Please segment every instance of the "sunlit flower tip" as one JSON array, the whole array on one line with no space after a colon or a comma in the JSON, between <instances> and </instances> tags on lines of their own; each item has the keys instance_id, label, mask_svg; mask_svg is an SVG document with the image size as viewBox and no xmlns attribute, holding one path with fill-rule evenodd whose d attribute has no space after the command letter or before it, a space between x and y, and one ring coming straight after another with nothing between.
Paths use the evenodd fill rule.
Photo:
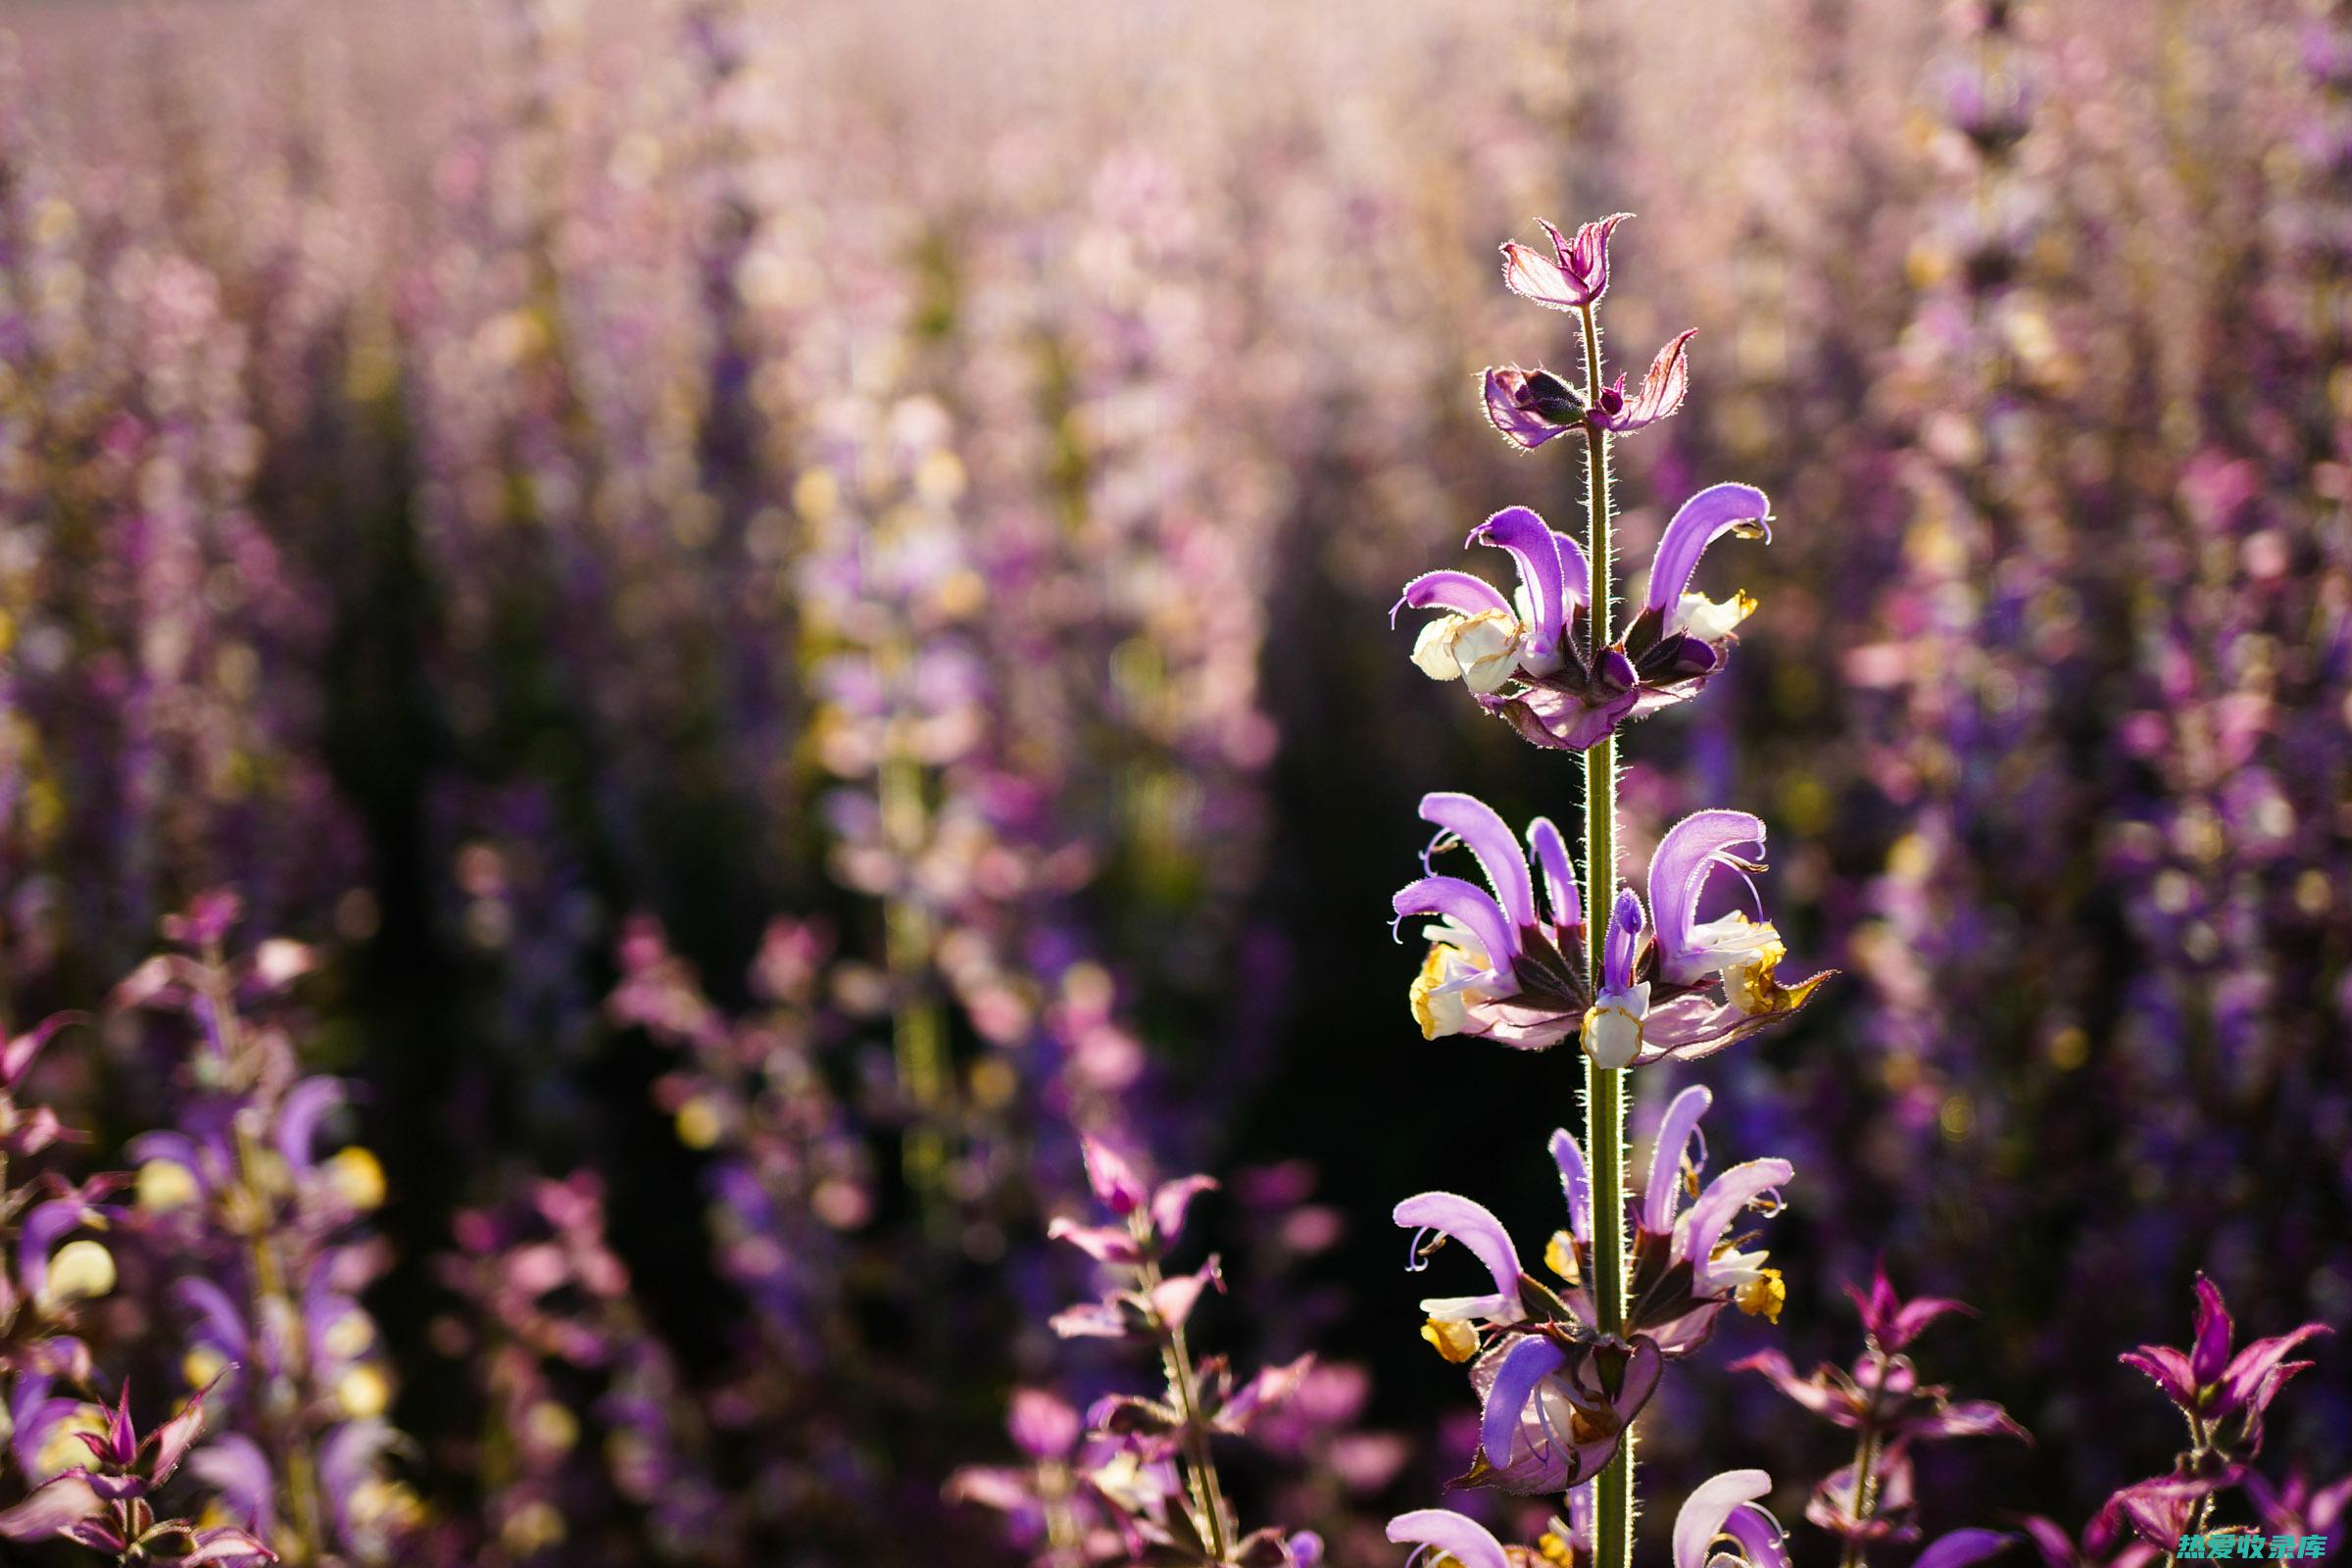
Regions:
<instances>
[{"instance_id":1,"label":"sunlit flower tip","mask_svg":"<svg viewBox=\"0 0 2352 1568\"><path fill-rule=\"evenodd\" d=\"M1489 610L1467 615L1447 614L1426 624L1417 637L1411 661L1430 678L1442 681L1459 679L1473 692L1483 695L1495 692L1510 679L1516 667L1524 631L1517 618L1506 611Z\"/></svg>"},{"instance_id":2,"label":"sunlit flower tip","mask_svg":"<svg viewBox=\"0 0 2352 1568\"><path fill-rule=\"evenodd\" d=\"M1734 1292L1734 1304L1745 1315L1762 1317L1776 1326L1787 1299L1787 1291L1781 1272L1773 1268L1760 1268L1754 1277L1740 1284Z\"/></svg>"},{"instance_id":3,"label":"sunlit flower tip","mask_svg":"<svg viewBox=\"0 0 2352 1568\"><path fill-rule=\"evenodd\" d=\"M1785 1530L1761 1501L1773 1488L1767 1472L1750 1469L1718 1474L1693 1490L1678 1512L1672 1536L1673 1568L1729 1568L1743 1563L1752 1568L1789 1568Z\"/></svg>"},{"instance_id":4,"label":"sunlit flower tip","mask_svg":"<svg viewBox=\"0 0 2352 1568\"><path fill-rule=\"evenodd\" d=\"M1624 374L1600 389L1583 417L1597 429L1625 435L1676 414L1688 395L1690 380L1688 346L1696 329L1685 330L1661 349L1644 376L1641 389L1629 397Z\"/></svg>"},{"instance_id":5,"label":"sunlit flower tip","mask_svg":"<svg viewBox=\"0 0 2352 1568\"><path fill-rule=\"evenodd\" d=\"M1544 368L1527 369L1517 366L1489 367L1482 374L1482 397L1487 416L1494 429L1519 450L1531 452L1554 438L1582 427L1588 414L1583 400L1563 379Z\"/></svg>"},{"instance_id":6,"label":"sunlit flower tip","mask_svg":"<svg viewBox=\"0 0 2352 1568\"><path fill-rule=\"evenodd\" d=\"M1478 1352L1480 1342L1476 1329L1467 1322L1431 1318L1424 1324L1420 1335L1448 1362L1458 1364L1470 1360Z\"/></svg>"},{"instance_id":7,"label":"sunlit flower tip","mask_svg":"<svg viewBox=\"0 0 2352 1568\"><path fill-rule=\"evenodd\" d=\"M1547 237L1551 254L1546 257L1541 249L1510 240L1500 246L1504 281L1513 292L1544 307L1564 311L1579 309L1603 297L1609 282L1609 241L1615 227L1633 215L1620 213L1581 225L1572 239L1544 220L1537 220Z\"/></svg>"},{"instance_id":8,"label":"sunlit flower tip","mask_svg":"<svg viewBox=\"0 0 2352 1568\"><path fill-rule=\"evenodd\" d=\"M1093 1137L1081 1137L1081 1150L1091 1189L1098 1200L1116 1216L1124 1218L1143 1206L1147 1200L1147 1190L1127 1160L1107 1145Z\"/></svg>"}]
</instances>

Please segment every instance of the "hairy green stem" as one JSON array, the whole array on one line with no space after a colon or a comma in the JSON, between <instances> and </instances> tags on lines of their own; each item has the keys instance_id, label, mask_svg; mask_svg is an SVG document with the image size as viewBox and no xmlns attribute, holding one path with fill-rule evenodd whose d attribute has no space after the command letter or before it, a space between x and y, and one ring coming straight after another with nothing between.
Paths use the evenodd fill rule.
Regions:
<instances>
[{"instance_id":1,"label":"hairy green stem","mask_svg":"<svg viewBox=\"0 0 2352 1568\"><path fill-rule=\"evenodd\" d=\"M1593 1290L1601 1334L1623 1335L1626 1317L1626 1241L1624 1225L1624 1142L1627 1102L1624 1069L1602 1068L1586 1056L1587 1155L1591 1165L1593 1247ZM1584 752L1588 974L1596 995L1602 986L1602 941L1616 890L1616 746L1613 732ZM1607 435L1588 424L1588 528L1590 655L1595 664L1611 639L1612 564ZM1614 1457L1596 1480L1594 1568L1631 1568L1633 1540L1635 1438L1629 1427ZM1589 406L1601 387L1602 365L1595 304L1579 311L1586 367L1586 398Z\"/></svg>"},{"instance_id":2,"label":"hairy green stem","mask_svg":"<svg viewBox=\"0 0 2352 1568\"><path fill-rule=\"evenodd\" d=\"M1158 1322L1164 1367L1183 1419L1183 1446L1191 1473L1191 1492L1213 1561L1223 1563L1228 1557L1229 1536L1227 1507L1208 1443L1208 1426L1199 1399L1198 1379L1183 1325ZM1151 1298L1164 1280L1156 1256L1157 1242L1141 1214L1130 1221L1131 1229L1145 1248L1145 1259L1139 1269L1141 1292Z\"/></svg>"},{"instance_id":3,"label":"hairy green stem","mask_svg":"<svg viewBox=\"0 0 2352 1568\"><path fill-rule=\"evenodd\" d=\"M1889 1360L1874 1340L1871 1347L1874 1359L1874 1378L1869 1394L1867 1410L1861 1422L1857 1442L1853 1505L1856 1524L1865 1523L1875 1514L1877 1484L1873 1471L1877 1456L1880 1422L1879 1404L1885 1389ZM1841 1556L1841 1568L1864 1568L1866 1550L1863 1536L1858 1532L1847 1539Z\"/></svg>"}]
</instances>

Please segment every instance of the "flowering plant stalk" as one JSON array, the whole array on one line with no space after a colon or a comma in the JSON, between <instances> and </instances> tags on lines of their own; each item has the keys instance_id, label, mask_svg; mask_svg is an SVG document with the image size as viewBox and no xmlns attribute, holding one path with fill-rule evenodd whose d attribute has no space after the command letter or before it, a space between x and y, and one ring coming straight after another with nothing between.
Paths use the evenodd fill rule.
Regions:
<instances>
[{"instance_id":1,"label":"flowering plant stalk","mask_svg":"<svg viewBox=\"0 0 2352 1568\"><path fill-rule=\"evenodd\" d=\"M1826 975L1784 987L1776 976L1786 951L1771 923L1735 911L1701 922L1698 907L1715 870L1760 871L1764 825L1748 812L1697 811L1664 834L1649 868L1647 905L1616 875L1617 729L1693 695L1723 663L1753 600L1715 601L1690 589L1703 550L1724 533L1769 539L1769 500L1749 485L1718 484L1690 498L1664 528L1639 612L1615 630L1610 440L1674 415L1689 389L1688 331L1658 353L1638 393L1606 380L1597 308L1609 282L1609 244L1622 213L1565 234L1545 223L1550 255L1515 242L1502 246L1504 282L1523 299L1576 316L1584 364L1582 393L1546 368L1490 368L1482 381L1488 418L1509 443L1528 452L1576 429L1585 435L1587 528L1581 547L1525 508L1505 509L1469 536L1514 556L1521 583L1511 598L1465 572L1432 571L1409 582L1398 607L1446 610L1417 636L1413 662L1435 679L1461 679L1481 705L1537 746L1582 752L1585 785L1582 843L1592 927L1562 833L1545 818L1529 825L1525 852L1497 814L1468 795L1429 795L1421 814L1441 830L1424 860L1457 845L1470 849L1492 889L1431 873L1396 895L1397 917L1431 916L1431 949L1410 996L1425 1037L1467 1033L1533 1050L1578 1035L1586 1059L1586 1134L1552 1139L1571 1222L1544 1251L1566 1294L1523 1274L1508 1237L1488 1209L1452 1194L1425 1194L1397 1206L1396 1222L1415 1229L1414 1268L1429 1256L1419 1236L1459 1237L1494 1273L1494 1296L1426 1300L1428 1338L1448 1360L1469 1362L1484 1405L1478 1454L1463 1482L1527 1493L1593 1487L1589 1543L1598 1568L1630 1564L1635 1497L1633 1425L1670 1361L1697 1349L1725 1304L1775 1318L1785 1295L1778 1276L1729 1229L1745 1209L1777 1211L1787 1161L1749 1160L1701 1191L1690 1151L1711 1095L1693 1087L1669 1107L1631 1237L1624 1167L1629 1069L1669 1055L1705 1056L1802 1007ZM1537 909L1530 858L1545 879L1546 909Z\"/></svg>"}]
</instances>

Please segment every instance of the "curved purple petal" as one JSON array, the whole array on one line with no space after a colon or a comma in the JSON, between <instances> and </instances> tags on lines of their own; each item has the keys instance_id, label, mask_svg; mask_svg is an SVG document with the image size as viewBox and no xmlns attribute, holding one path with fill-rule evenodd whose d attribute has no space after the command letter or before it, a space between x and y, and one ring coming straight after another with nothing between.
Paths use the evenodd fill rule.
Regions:
<instances>
[{"instance_id":1,"label":"curved purple petal","mask_svg":"<svg viewBox=\"0 0 2352 1568\"><path fill-rule=\"evenodd\" d=\"M2207 1387L2218 1383L2230 1363L2233 1325L2218 1288L2201 1272L2196 1281L2195 1336L2190 1355L2192 1374L2198 1387Z\"/></svg>"},{"instance_id":2,"label":"curved purple petal","mask_svg":"<svg viewBox=\"0 0 2352 1568\"><path fill-rule=\"evenodd\" d=\"M1533 888L1528 862L1517 837L1494 809L1471 795L1451 792L1433 792L1422 797L1418 812L1424 820L1460 840L1477 859L1501 907L1517 930L1532 927L1537 923Z\"/></svg>"},{"instance_id":3,"label":"curved purple petal","mask_svg":"<svg viewBox=\"0 0 2352 1568\"><path fill-rule=\"evenodd\" d=\"M1421 915L1445 916L1457 921L1485 946L1490 967L1508 985L1514 977L1511 965L1519 951L1515 932L1499 905L1487 892L1462 879L1446 876L1430 876L1416 880L1393 896L1393 909L1399 918Z\"/></svg>"},{"instance_id":4,"label":"curved purple petal","mask_svg":"<svg viewBox=\"0 0 2352 1568\"><path fill-rule=\"evenodd\" d=\"M35 1541L55 1536L73 1525L101 1512L102 1505L93 1488L79 1472L70 1471L43 1484L16 1505L0 1513L0 1538L15 1541Z\"/></svg>"},{"instance_id":5,"label":"curved purple petal","mask_svg":"<svg viewBox=\"0 0 2352 1568\"><path fill-rule=\"evenodd\" d=\"M1496 1215L1472 1200L1449 1193L1432 1192L1414 1196L1396 1204L1392 1217L1397 1226L1418 1231L1431 1229L1462 1244L1488 1268L1499 1297L1517 1299L1521 1269L1511 1239Z\"/></svg>"},{"instance_id":6,"label":"curved purple petal","mask_svg":"<svg viewBox=\"0 0 2352 1568\"><path fill-rule=\"evenodd\" d=\"M201 1320L199 1341L233 1360L243 1359L251 1344L245 1318L235 1302L221 1287L200 1276L186 1276L171 1286L171 1298Z\"/></svg>"},{"instance_id":7,"label":"curved purple petal","mask_svg":"<svg viewBox=\"0 0 2352 1568\"><path fill-rule=\"evenodd\" d=\"M1967 1568L2005 1549L2017 1537L2009 1533L1985 1529L1960 1529L1945 1534L1927 1546L1914 1561L1913 1568Z\"/></svg>"},{"instance_id":8,"label":"curved purple petal","mask_svg":"<svg viewBox=\"0 0 2352 1568\"><path fill-rule=\"evenodd\" d=\"M1529 823L1527 841L1535 862L1544 872L1547 902L1556 927L1564 929L1583 925L1583 913L1580 894L1572 862L1561 831L1546 817L1540 817Z\"/></svg>"},{"instance_id":9,"label":"curved purple petal","mask_svg":"<svg viewBox=\"0 0 2352 1568\"><path fill-rule=\"evenodd\" d=\"M1506 594L1482 578L1460 570L1446 569L1426 572L1408 581L1399 600L1391 608L1390 622L1394 628L1397 613L1404 609L1443 608L1468 614L1490 612L1516 613Z\"/></svg>"},{"instance_id":10,"label":"curved purple petal","mask_svg":"<svg viewBox=\"0 0 2352 1568\"><path fill-rule=\"evenodd\" d=\"M1713 1098L1704 1086L1692 1085L1678 1093L1660 1121L1644 1197L1642 1226L1654 1234L1667 1235L1671 1231L1682 1190L1682 1167L1686 1151Z\"/></svg>"},{"instance_id":11,"label":"curved purple petal","mask_svg":"<svg viewBox=\"0 0 2352 1568\"><path fill-rule=\"evenodd\" d=\"M1675 1568L1704 1568L1714 1542L1725 1533L1725 1526L1735 1512L1771 1493L1773 1483L1768 1473L1756 1468L1720 1473L1701 1484L1690 1493L1677 1514L1672 1537L1672 1554Z\"/></svg>"},{"instance_id":12,"label":"curved purple petal","mask_svg":"<svg viewBox=\"0 0 2352 1568\"><path fill-rule=\"evenodd\" d=\"M1533 618L1529 653L1546 660L1557 656L1564 627L1564 577L1558 537L1537 513L1522 505L1498 510L1470 533L1464 544L1485 543L1506 550L1516 560Z\"/></svg>"},{"instance_id":13,"label":"curved purple petal","mask_svg":"<svg viewBox=\"0 0 2352 1568\"><path fill-rule=\"evenodd\" d=\"M1736 1216L1758 1197L1792 1180L1794 1167L1783 1158L1759 1158L1735 1165L1706 1186L1685 1218L1686 1230L1678 1232L1675 1256L1691 1261L1703 1274L1704 1264Z\"/></svg>"},{"instance_id":14,"label":"curved purple petal","mask_svg":"<svg viewBox=\"0 0 2352 1568\"><path fill-rule=\"evenodd\" d=\"M1604 945L1603 957L1604 986L1608 991L1618 992L1631 988L1644 923L1643 911L1640 900L1629 887L1617 891Z\"/></svg>"},{"instance_id":15,"label":"curved purple petal","mask_svg":"<svg viewBox=\"0 0 2352 1568\"><path fill-rule=\"evenodd\" d=\"M1493 1465L1508 1464L1512 1444L1520 1429L1521 1419L1540 1383L1565 1365L1566 1353L1551 1340L1539 1334L1522 1337L1502 1357L1488 1393L1481 1422L1481 1447Z\"/></svg>"},{"instance_id":16,"label":"curved purple petal","mask_svg":"<svg viewBox=\"0 0 2352 1568\"><path fill-rule=\"evenodd\" d=\"M275 1142L278 1152L296 1174L307 1172L314 1163L313 1152L318 1128L324 1118L347 1099L343 1083L330 1077L315 1077L303 1080L285 1095L278 1111Z\"/></svg>"},{"instance_id":17,"label":"curved purple petal","mask_svg":"<svg viewBox=\"0 0 2352 1568\"><path fill-rule=\"evenodd\" d=\"M1577 1240L1589 1242L1591 1237L1591 1183L1589 1171L1580 1146L1574 1136L1564 1129L1555 1129L1548 1146L1559 1173L1563 1194L1569 1212L1571 1233Z\"/></svg>"},{"instance_id":18,"label":"curved purple petal","mask_svg":"<svg viewBox=\"0 0 2352 1568\"><path fill-rule=\"evenodd\" d=\"M1150 1205L1154 1231L1163 1243L1171 1243L1181 1234L1192 1200L1202 1193L1216 1190L1219 1185L1215 1178L1197 1174L1165 1182L1153 1193Z\"/></svg>"},{"instance_id":19,"label":"curved purple petal","mask_svg":"<svg viewBox=\"0 0 2352 1568\"><path fill-rule=\"evenodd\" d=\"M1459 1513L1442 1509L1422 1509L1396 1516L1387 1525L1387 1539L1392 1543L1433 1546L1466 1568L1508 1568L1508 1560L1501 1544L1485 1527Z\"/></svg>"},{"instance_id":20,"label":"curved purple petal","mask_svg":"<svg viewBox=\"0 0 2352 1568\"><path fill-rule=\"evenodd\" d=\"M2251 1402L2264 1382L2277 1370L2293 1349L2308 1339L2332 1332L2328 1326L2314 1322L2300 1326L2289 1334L2257 1341L2232 1358L2221 1375L2218 1407L2226 1411Z\"/></svg>"},{"instance_id":21,"label":"curved purple petal","mask_svg":"<svg viewBox=\"0 0 2352 1568\"><path fill-rule=\"evenodd\" d=\"M1769 540L1769 501L1763 491L1744 484L1725 483L1704 489L1682 504L1659 538L1642 609L1668 617L1679 605L1706 548L1725 532L1740 532Z\"/></svg>"},{"instance_id":22,"label":"curved purple petal","mask_svg":"<svg viewBox=\"0 0 2352 1568\"><path fill-rule=\"evenodd\" d=\"M1748 812L1725 808L1708 808L1685 816L1663 835L1652 857L1647 875L1650 907L1663 956L1669 965L1687 949L1695 921L1697 904L1710 872L1734 846L1753 843L1761 854L1766 831L1761 819Z\"/></svg>"}]
</instances>

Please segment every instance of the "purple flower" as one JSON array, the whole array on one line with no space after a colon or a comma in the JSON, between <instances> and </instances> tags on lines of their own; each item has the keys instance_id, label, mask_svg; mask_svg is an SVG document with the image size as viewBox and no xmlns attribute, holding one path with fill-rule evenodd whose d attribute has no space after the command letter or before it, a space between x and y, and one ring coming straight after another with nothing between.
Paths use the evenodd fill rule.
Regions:
<instances>
[{"instance_id":1,"label":"purple flower","mask_svg":"<svg viewBox=\"0 0 2352 1568\"><path fill-rule=\"evenodd\" d=\"M1428 915L1431 947L1410 991L1412 1009L1427 1039L1465 1033L1520 1048L1544 1049L1581 1030L1586 1048L1602 1065L1619 1066L1712 1054L1804 1005L1830 970L1785 988L1776 977L1786 950L1772 924L1734 911L1703 922L1696 917L1700 896L1717 866L1750 874L1763 865L1732 852L1764 841L1763 823L1748 813L1718 809L1693 813L1665 834L1650 861L1648 912L1628 889L1615 899L1604 948L1604 987L1597 997L1589 985L1583 909L1563 838L1548 818L1529 824L1526 852L1493 808L1465 794L1435 793L1423 798L1421 815L1441 830L1423 859L1459 843L1481 865L1487 888L1450 876L1429 874L1398 891L1392 903L1398 919ZM1538 910L1529 856L1545 876L1545 907Z\"/></svg>"},{"instance_id":2,"label":"purple flower","mask_svg":"<svg viewBox=\"0 0 2352 1568\"><path fill-rule=\"evenodd\" d=\"M2259 1340L2232 1354L2233 1326L2218 1288L2200 1272L2196 1282L2195 1334L2188 1349L2147 1345L2121 1354L2120 1360L2145 1373L2183 1413L2213 1450L2234 1458L2251 1458L2260 1449L2263 1416L2283 1384L2313 1363L2286 1359L2292 1350L2307 1340L2332 1331L2321 1323L2307 1323L2284 1335Z\"/></svg>"},{"instance_id":3,"label":"purple flower","mask_svg":"<svg viewBox=\"0 0 2352 1568\"><path fill-rule=\"evenodd\" d=\"M1690 1354L1705 1342L1725 1305L1775 1318L1786 1293L1762 1250L1741 1251L1730 1226L1746 1210L1775 1211L1777 1190L1794 1174L1783 1159L1745 1161L1698 1187L1697 1123L1712 1101L1710 1091L1694 1086L1678 1095L1663 1119L1650 1175L1635 1212L1625 1335L1602 1335L1586 1281L1592 1272L1592 1191L1583 1152L1570 1133L1557 1130L1549 1141L1570 1221L1544 1248L1546 1263L1563 1284L1557 1291L1524 1271L1507 1231L1488 1208L1455 1193L1428 1192L1400 1201L1392 1217L1415 1233L1408 1265L1418 1271L1443 1241L1458 1241L1485 1266L1494 1288L1492 1293L1423 1299L1424 1335L1448 1360L1473 1362L1471 1378L1483 1403L1479 1455L1464 1483L1528 1493L1563 1490L1596 1473L1613 1456L1621 1434L1653 1393L1665 1361Z\"/></svg>"},{"instance_id":4,"label":"purple flower","mask_svg":"<svg viewBox=\"0 0 2352 1568\"><path fill-rule=\"evenodd\" d=\"M1882 1263L1875 1271L1872 1286L1867 1295L1849 1282L1844 1289L1858 1309L1865 1332L1883 1349L1890 1354L1903 1350L1937 1318L1954 1313L1975 1315L1975 1308L1954 1298L1917 1298L1905 1303L1894 1291Z\"/></svg>"},{"instance_id":5,"label":"purple flower","mask_svg":"<svg viewBox=\"0 0 2352 1568\"><path fill-rule=\"evenodd\" d=\"M1500 245L1505 285L1522 297L1546 308L1565 311L1578 310L1599 300L1607 290L1609 278L1609 242L1615 227L1634 215L1621 212L1581 225L1571 240L1545 220L1537 220L1550 241L1553 255L1547 258L1535 248L1513 241Z\"/></svg>"},{"instance_id":6,"label":"purple flower","mask_svg":"<svg viewBox=\"0 0 2352 1568\"><path fill-rule=\"evenodd\" d=\"M1922 1384L1907 1359L1890 1359L1882 1372L1867 1356L1850 1370L1824 1362L1800 1379L1786 1354L1768 1348L1732 1364L1731 1370L1752 1372L1765 1377L1782 1395L1838 1426L1855 1430L1868 1422L1890 1438L1930 1440L2005 1434L2030 1443L2032 1438L1998 1403L1988 1400L1952 1400L1948 1386Z\"/></svg>"},{"instance_id":7,"label":"purple flower","mask_svg":"<svg viewBox=\"0 0 2352 1568\"><path fill-rule=\"evenodd\" d=\"M1676 414L1688 395L1690 380L1688 345L1697 329L1686 330L1667 343L1654 358L1639 392L1628 398L1623 374L1598 392L1585 417L1592 425L1606 431L1626 435Z\"/></svg>"},{"instance_id":8,"label":"purple flower","mask_svg":"<svg viewBox=\"0 0 2352 1568\"><path fill-rule=\"evenodd\" d=\"M1417 635L1412 661L1433 679L1463 681L1484 708L1508 721L1526 740L1550 749L1584 750L1620 726L1692 698L1725 665L1738 629L1756 606L1744 592L1719 602L1690 589L1705 547L1726 533L1770 540L1768 497L1749 485L1720 484L1698 492L1679 509L1660 537L1641 608L1618 640L1592 659L1587 625L1590 566L1584 550L1526 507L1505 508L1471 532L1464 545L1486 544L1508 551L1516 560L1519 581L1511 597L1467 571L1438 569L1410 580L1391 613L1406 608L1444 610Z\"/></svg>"},{"instance_id":9,"label":"purple flower","mask_svg":"<svg viewBox=\"0 0 2352 1568\"><path fill-rule=\"evenodd\" d=\"M1681 332L1657 353L1639 390L1629 394L1624 373L1597 391L1589 403L1559 375L1541 367L1531 369L1514 365L1489 367L1482 374L1482 398L1490 423L1514 447L1529 452L1561 435L1586 428L1626 435L1664 419L1678 411L1689 392L1688 345L1696 328Z\"/></svg>"},{"instance_id":10,"label":"purple flower","mask_svg":"<svg viewBox=\"0 0 2352 1568\"><path fill-rule=\"evenodd\" d=\"M1582 397L1559 376L1541 367L1531 370L1516 366L1490 367L1482 374L1482 396L1488 417L1497 432L1518 449L1531 452L1555 437L1583 428L1587 411Z\"/></svg>"}]
</instances>

